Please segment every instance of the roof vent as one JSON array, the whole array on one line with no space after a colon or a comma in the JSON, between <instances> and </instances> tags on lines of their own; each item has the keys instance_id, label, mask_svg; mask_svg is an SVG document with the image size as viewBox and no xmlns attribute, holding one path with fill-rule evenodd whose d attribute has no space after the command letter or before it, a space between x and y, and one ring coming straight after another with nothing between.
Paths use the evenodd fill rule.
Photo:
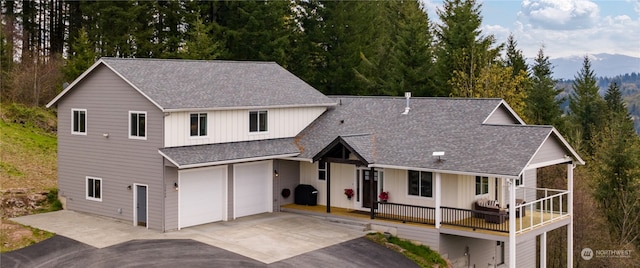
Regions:
<instances>
[{"instance_id":1,"label":"roof vent","mask_svg":"<svg viewBox=\"0 0 640 268\"><path fill-rule=\"evenodd\" d=\"M402 115L407 115L409 112L410 108L410 104L411 92L405 92L406 104L406 106L404 112L403 111Z\"/></svg>"}]
</instances>

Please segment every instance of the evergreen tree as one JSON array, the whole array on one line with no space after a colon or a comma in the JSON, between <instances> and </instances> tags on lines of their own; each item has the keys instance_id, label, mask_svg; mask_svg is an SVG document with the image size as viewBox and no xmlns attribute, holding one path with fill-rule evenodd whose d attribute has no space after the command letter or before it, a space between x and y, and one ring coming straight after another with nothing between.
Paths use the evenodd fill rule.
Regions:
<instances>
[{"instance_id":1,"label":"evergreen tree","mask_svg":"<svg viewBox=\"0 0 640 268\"><path fill-rule=\"evenodd\" d=\"M531 124L553 125L561 129L561 117L563 113L560 107L562 100L555 97L562 91L555 88L556 82L552 77L552 67L548 56L544 55L543 48L540 48L535 59L535 63L532 68L532 78L531 76L532 85L527 93L525 115L529 119Z\"/></svg>"},{"instance_id":2,"label":"evergreen tree","mask_svg":"<svg viewBox=\"0 0 640 268\"><path fill-rule=\"evenodd\" d=\"M64 76L65 81L70 82L74 80L90 67L94 64L97 56L95 52L94 48L88 38L87 32L82 28L79 32L77 36L76 42L71 45L71 52L65 61L65 64L62 71Z\"/></svg>"},{"instance_id":3,"label":"evergreen tree","mask_svg":"<svg viewBox=\"0 0 640 268\"><path fill-rule=\"evenodd\" d=\"M442 23L437 27L436 33L438 41L438 47L436 51L436 55L437 61L436 86L439 92L435 93L440 96L456 95L453 91L451 80L456 73L469 78L467 82L473 82L475 77L479 76L482 69L497 61L501 47L491 48L495 44L495 39L493 35L483 36L480 29L482 18L480 14L481 5L474 0L445 0L443 7L444 9L437 12ZM467 88L473 88L474 84L468 84Z\"/></svg>"},{"instance_id":4,"label":"evergreen tree","mask_svg":"<svg viewBox=\"0 0 640 268\"><path fill-rule=\"evenodd\" d=\"M517 42L512 34L510 34L507 41L506 48L506 55L507 57L505 61L505 65L512 68L513 76L517 76L522 72L529 73L528 67L524 57L521 50L517 48Z\"/></svg>"},{"instance_id":5,"label":"evergreen tree","mask_svg":"<svg viewBox=\"0 0 640 268\"><path fill-rule=\"evenodd\" d=\"M591 63L588 56L584 56L582 69L578 73L573 83L573 88L574 92L569 99L570 116L576 130L580 133L579 137L585 146L585 151L591 156L593 152L593 147L591 143L596 129L602 128L603 114L606 110L606 106L603 99L599 96L596 76L591 68Z\"/></svg>"},{"instance_id":6,"label":"evergreen tree","mask_svg":"<svg viewBox=\"0 0 640 268\"><path fill-rule=\"evenodd\" d=\"M212 27L208 27L203 24L202 20L198 18L195 22L191 24L191 27L188 31L189 38L183 48L183 49L179 54L180 58L191 59L210 60L215 59L222 54L222 49L219 43L213 41L209 33Z\"/></svg>"},{"instance_id":7,"label":"evergreen tree","mask_svg":"<svg viewBox=\"0 0 640 268\"><path fill-rule=\"evenodd\" d=\"M620 89L618 86L617 82L612 82L609 86L605 94L604 99L606 103L608 114L605 118L607 118L606 124L610 125L614 125L619 128L623 135L630 136L635 136L636 134L634 128L633 119L632 119L629 111L626 107L624 103Z\"/></svg>"}]
</instances>

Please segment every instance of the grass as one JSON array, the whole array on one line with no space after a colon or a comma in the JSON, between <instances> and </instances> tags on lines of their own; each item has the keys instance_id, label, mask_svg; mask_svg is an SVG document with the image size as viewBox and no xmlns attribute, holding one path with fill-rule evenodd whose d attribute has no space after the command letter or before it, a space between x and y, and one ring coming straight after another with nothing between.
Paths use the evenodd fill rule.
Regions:
<instances>
[{"instance_id":1,"label":"grass","mask_svg":"<svg viewBox=\"0 0 640 268\"><path fill-rule=\"evenodd\" d=\"M1 189L20 188L27 188L36 191L44 191L56 187L57 165L57 139L54 131L56 127L55 114L45 109L28 107L18 104L2 104L0 111L0 185Z\"/></svg>"},{"instance_id":2,"label":"grass","mask_svg":"<svg viewBox=\"0 0 640 268\"><path fill-rule=\"evenodd\" d=\"M55 131L57 120L54 112L38 107L28 107L24 105L14 103L10 104L2 103L0 107L0 191L15 188L20 188L26 190L25 196L30 193L47 192L47 199L40 204L41 208L28 213L37 213L53 211L62 209L62 205L58 199L57 180L57 140ZM5 218L5 214L3 210L0 228L0 252L7 252L31 245L51 237L53 233L18 224Z\"/></svg>"},{"instance_id":3,"label":"grass","mask_svg":"<svg viewBox=\"0 0 640 268\"><path fill-rule=\"evenodd\" d=\"M412 260L421 267L447 267L447 263L437 252L432 250L427 246L416 244L408 240L398 238L394 236L387 237L380 233L372 233L367 235L367 238L388 248L396 250Z\"/></svg>"}]
</instances>

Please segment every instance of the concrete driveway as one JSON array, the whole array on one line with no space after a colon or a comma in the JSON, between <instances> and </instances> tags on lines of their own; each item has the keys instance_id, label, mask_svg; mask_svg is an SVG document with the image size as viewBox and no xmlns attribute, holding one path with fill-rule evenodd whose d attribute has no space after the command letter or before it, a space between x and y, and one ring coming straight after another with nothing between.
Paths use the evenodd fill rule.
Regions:
<instances>
[{"instance_id":1,"label":"concrete driveway","mask_svg":"<svg viewBox=\"0 0 640 268\"><path fill-rule=\"evenodd\" d=\"M311 267L324 266L355 267L370 266L374 267L397 266L400 262L409 266L415 265L403 256L362 238L364 234L360 227L348 227L344 225L335 224L309 216L287 213L274 213L251 216L228 222L221 222L186 228L179 231L165 233L149 230L116 220L69 211L59 211L50 213L33 215L12 219L19 223L56 233L58 236L30 247L2 255L3 267L8 263L34 264L26 266L100 266L104 267L148 265L159 266L173 266L181 264L209 267L214 263L220 265L237 267L266 266L283 267L296 266ZM34 250L38 252L46 254L33 254ZM52 255L47 258L41 259L47 254Z\"/></svg>"}]
</instances>

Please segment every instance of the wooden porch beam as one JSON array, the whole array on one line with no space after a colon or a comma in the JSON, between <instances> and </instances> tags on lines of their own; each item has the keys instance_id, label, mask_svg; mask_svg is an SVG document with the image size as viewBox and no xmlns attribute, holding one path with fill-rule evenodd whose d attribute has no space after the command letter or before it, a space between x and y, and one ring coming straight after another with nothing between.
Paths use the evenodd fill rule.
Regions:
<instances>
[{"instance_id":1,"label":"wooden porch beam","mask_svg":"<svg viewBox=\"0 0 640 268\"><path fill-rule=\"evenodd\" d=\"M330 185L331 179L331 172L330 165L331 167L330 161L326 161L325 159L326 175L326 213L331 213L331 201L330 203L331 198L331 194L330 188L331 190L331 183Z\"/></svg>"},{"instance_id":2,"label":"wooden porch beam","mask_svg":"<svg viewBox=\"0 0 640 268\"><path fill-rule=\"evenodd\" d=\"M366 166L366 164L359 160L346 159L333 157L326 157L325 156L324 161L329 162L339 163L356 165L357 166Z\"/></svg>"},{"instance_id":3,"label":"wooden porch beam","mask_svg":"<svg viewBox=\"0 0 640 268\"><path fill-rule=\"evenodd\" d=\"M369 177L369 181L370 187L369 185L370 191L370 218L374 220L375 216L374 207L377 201L377 197L375 195L377 189L374 189L374 177L375 168L371 166Z\"/></svg>"}]
</instances>

